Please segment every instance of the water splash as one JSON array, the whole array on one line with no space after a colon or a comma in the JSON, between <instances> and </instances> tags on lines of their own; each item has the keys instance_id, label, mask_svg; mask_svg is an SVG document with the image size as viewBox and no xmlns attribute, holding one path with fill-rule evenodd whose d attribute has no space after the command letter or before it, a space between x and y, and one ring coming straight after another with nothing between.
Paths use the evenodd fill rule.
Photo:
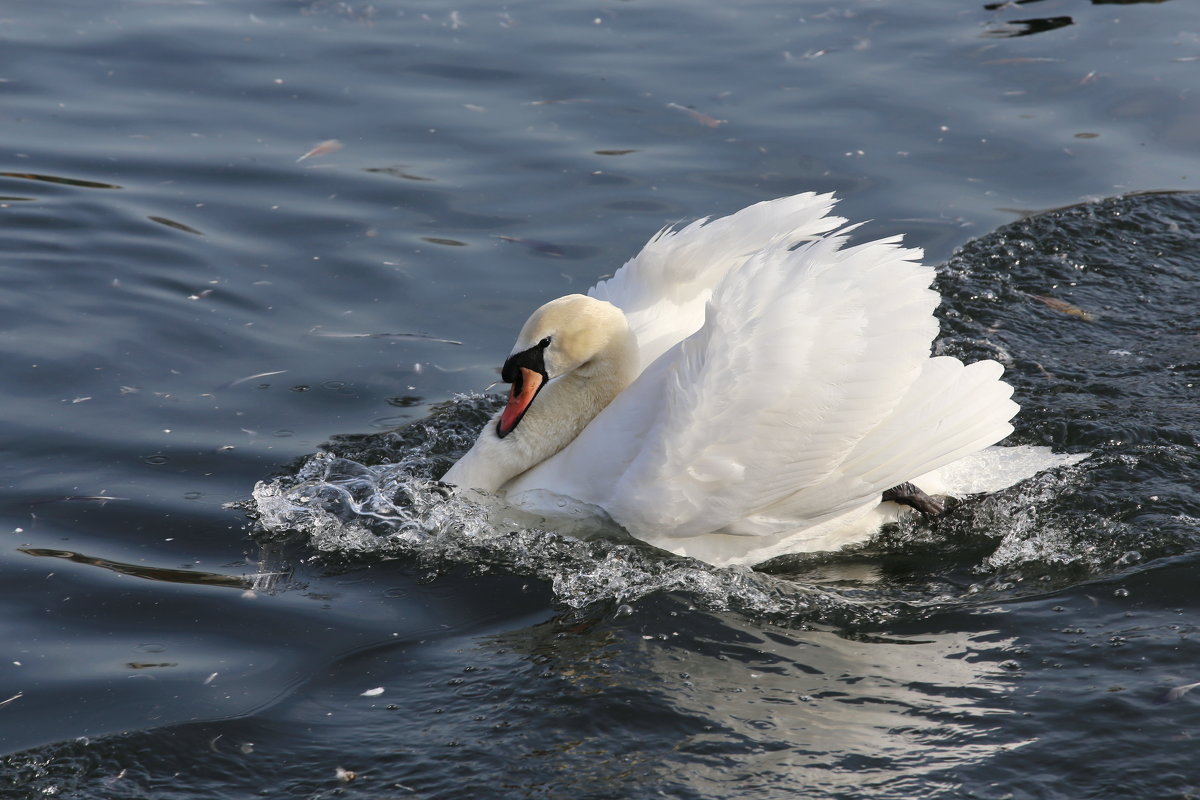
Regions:
<instances>
[{"instance_id":1,"label":"water splash","mask_svg":"<svg viewBox=\"0 0 1200 800\"><path fill-rule=\"evenodd\" d=\"M438 451L454 442L464 451L471 438L460 439L461 427L498 406L494 397L460 396L408 431L358 439L350 450L320 452L306 460L294 474L259 483L254 490L254 509L263 530L270 533L300 532L317 552L344 557L411 558L435 569L467 564L477 571L504 571L549 581L558 600L568 607L581 608L600 602L627 603L655 592L687 592L698 604L710 609L735 609L760 615L802 615L829 602L799 588L785 595L770 577L742 568L721 569L658 551L600 523L569 536L539 525L542 520L502 506L464 498L431 478L443 460ZM392 451L393 462L370 465L356 458L402 442L406 445Z\"/></svg>"}]
</instances>

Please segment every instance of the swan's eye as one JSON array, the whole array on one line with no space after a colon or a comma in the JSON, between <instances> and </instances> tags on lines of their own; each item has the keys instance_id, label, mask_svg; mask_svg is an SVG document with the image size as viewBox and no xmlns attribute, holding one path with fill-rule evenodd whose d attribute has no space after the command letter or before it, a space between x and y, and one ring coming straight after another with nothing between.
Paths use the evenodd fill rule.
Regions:
<instances>
[{"instance_id":1,"label":"swan's eye","mask_svg":"<svg viewBox=\"0 0 1200 800\"><path fill-rule=\"evenodd\" d=\"M546 337L539 341L537 346L544 349L548 347L551 343L551 337Z\"/></svg>"}]
</instances>

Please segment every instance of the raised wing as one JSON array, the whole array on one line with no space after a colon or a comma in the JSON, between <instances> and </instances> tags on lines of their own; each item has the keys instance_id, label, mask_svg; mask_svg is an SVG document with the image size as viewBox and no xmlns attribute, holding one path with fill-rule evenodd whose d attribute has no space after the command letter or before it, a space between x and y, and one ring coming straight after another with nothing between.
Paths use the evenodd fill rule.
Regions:
<instances>
[{"instance_id":1,"label":"raised wing","mask_svg":"<svg viewBox=\"0 0 1200 800\"><path fill-rule=\"evenodd\" d=\"M646 244L642 251L619 269L610 279L598 283L587 294L622 308L639 342L640 372L674 344L696 331L704 321L705 305L717 285L733 268L742 265L750 255L778 240L792 244L824 234L846 223L844 219L827 216L835 201L832 194L805 193L758 203L729 216L713 220L698 220L681 229L664 228Z\"/></svg>"},{"instance_id":2,"label":"raised wing","mask_svg":"<svg viewBox=\"0 0 1200 800\"><path fill-rule=\"evenodd\" d=\"M643 448L629 464L606 508L628 528L687 536L723 530L747 532L743 521L765 513L782 524L806 524L866 501L861 481L842 479L839 469L858 444L891 415L920 375L938 326L932 314L939 297L929 287L934 271L917 263L921 252L897 247L898 237L843 249L845 236L836 236L792 249L778 244L759 252L721 283L708 306L704 326L671 353L673 364L662 385L663 409ZM801 491L819 488L822 502L798 518L787 501Z\"/></svg>"}]
</instances>

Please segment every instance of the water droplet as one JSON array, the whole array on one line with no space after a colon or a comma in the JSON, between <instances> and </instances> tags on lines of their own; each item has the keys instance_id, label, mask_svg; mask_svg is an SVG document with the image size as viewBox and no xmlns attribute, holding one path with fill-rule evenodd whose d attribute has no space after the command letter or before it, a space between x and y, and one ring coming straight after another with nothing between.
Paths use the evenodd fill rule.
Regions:
<instances>
[{"instance_id":1,"label":"water droplet","mask_svg":"<svg viewBox=\"0 0 1200 800\"><path fill-rule=\"evenodd\" d=\"M167 456L160 454L153 454L155 455L144 456L142 459L144 463L151 465L161 465L166 464L169 460Z\"/></svg>"},{"instance_id":2,"label":"water droplet","mask_svg":"<svg viewBox=\"0 0 1200 800\"><path fill-rule=\"evenodd\" d=\"M633 611L632 607L628 604L620 604L615 611L614 616L619 617L623 617L632 615Z\"/></svg>"},{"instance_id":3,"label":"water droplet","mask_svg":"<svg viewBox=\"0 0 1200 800\"><path fill-rule=\"evenodd\" d=\"M1113 596L1119 598L1125 598L1129 596L1129 589L1122 587L1117 589L1113 592Z\"/></svg>"}]
</instances>

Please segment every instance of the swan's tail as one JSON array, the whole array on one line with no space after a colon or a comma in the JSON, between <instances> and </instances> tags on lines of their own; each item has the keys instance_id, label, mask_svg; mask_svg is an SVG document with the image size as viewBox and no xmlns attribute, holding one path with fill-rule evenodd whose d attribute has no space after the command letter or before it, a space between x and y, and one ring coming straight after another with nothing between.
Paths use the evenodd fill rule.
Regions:
<instances>
[{"instance_id":1,"label":"swan's tail","mask_svg":"<svg viewBox=\"0 0 1200 800\"><path fill-rule=\"evenodd\" d=\"M999 441L1013 431L1010 421L1020 408L1011 398L1012 388L1001 379L1003 368L996 361L981 361L966 366L953 357L936 357L928 360L919 376L893 413L856 445L839 471L882 490L925 474Z\"/></svg>"}]
</instances>

